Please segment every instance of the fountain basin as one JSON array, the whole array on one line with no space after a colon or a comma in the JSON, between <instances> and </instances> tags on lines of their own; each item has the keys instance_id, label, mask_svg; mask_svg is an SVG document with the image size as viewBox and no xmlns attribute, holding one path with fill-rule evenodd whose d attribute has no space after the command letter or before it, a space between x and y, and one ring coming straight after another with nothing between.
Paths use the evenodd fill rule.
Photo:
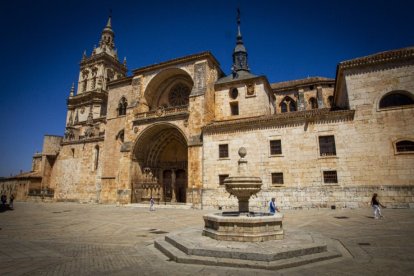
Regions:
<instances>
[{"instance_id":1,"label":"fountain basin","mask_svg":"<svg viewBox=\"0 0 414 276\"><path fill-rule=\"evenodd\" d=\"M248 213L241 213L237 216L235 215L239 212L229 212L228 215L220 213L203 215L203 217L205 224L203 235L217 240L247 242L257 242L273 240L282 240L284 236L282 221L283 219L283 215L278 213L271 215L267 213Z\"/></svg>"}]
</instances>

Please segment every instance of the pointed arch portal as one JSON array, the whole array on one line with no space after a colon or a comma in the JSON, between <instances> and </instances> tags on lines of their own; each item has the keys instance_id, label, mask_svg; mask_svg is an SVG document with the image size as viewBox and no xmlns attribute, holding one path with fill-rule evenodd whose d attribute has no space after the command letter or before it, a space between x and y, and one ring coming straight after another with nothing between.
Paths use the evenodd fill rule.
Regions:
<instances>
[{"instance_id":1,"label":"pointed arch portal","mask_svg":"<svg viewBox=\"0 0 414 276\"><path fill-rule=\"evenodd\" d=\"M185 203L186 201L188 166L188 150L187 141L183 133L175 125L165 123L148 126L138 138L135 144L133 155L133 160L137 166L136 174L134 178L132 190L134 191L132 197L132 202L148 201L152 196L156 201L167 202L180 202Z\"/></svg>"}]
</instances>

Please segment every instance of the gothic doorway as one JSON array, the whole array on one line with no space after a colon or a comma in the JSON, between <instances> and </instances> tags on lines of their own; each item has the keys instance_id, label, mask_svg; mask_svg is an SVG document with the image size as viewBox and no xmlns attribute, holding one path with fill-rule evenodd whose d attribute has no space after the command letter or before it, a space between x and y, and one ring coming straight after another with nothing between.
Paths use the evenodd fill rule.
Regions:
<instances>
[{"instance_id":1,"label":"gothic doorway","mask_svg":"<svg viewBox=\"0 0 414 276\"><path fill-rule=\"evenodd\" d=\"M188 183L187 177L188 151L187 142L183 134L176 126L166 123L152 125L144 130L137 140L134 150L133 161L136 165L136 169L134 173L132 187L135 194L132 198L132 202L137 202L148 201L150 197L156 195L155 200L161 202L178 202L185 203ZM149 169L150 173L143 173L148 171Z\"/></svg>"}]
</instances>

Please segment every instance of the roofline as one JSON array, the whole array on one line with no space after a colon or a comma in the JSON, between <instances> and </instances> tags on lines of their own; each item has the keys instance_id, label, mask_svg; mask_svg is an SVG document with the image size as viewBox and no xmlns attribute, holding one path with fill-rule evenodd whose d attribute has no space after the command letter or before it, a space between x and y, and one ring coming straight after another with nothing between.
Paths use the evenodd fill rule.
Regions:
<instances>
[{"instance_id":1,"label":"roofline","mask_svg":"<svg viewBox=\"0 0 414 276\"><path fill-rule=\"evenodd\" d=\"M264 83L270 92L270 94L273 90L266 76L264 75L259 75L261 76L256 76L251 78L245 79L235 79L227 82L219 83L215 83L214 86L215 89L221 88L227 86L229 86L241 83L247 83L256 80L263 80L264 82Z\"/></svg>"},{"instance_id":2,"label":"roofline","mask_svg":"<svg viewBox=\"0 0 414 276\"><path fill-rule=\"evenodd\" d=\"M216 65L220 72L218 73L223 73L220 67L220 64L210 51L204 51L206 52L202 52L190 55L177 58L151 65L142 67L134 70L132 70L133 75L136 75L155 70L165 67L174 65L199 59L203 58L207 58L209 59Z\"/></svg>"},{"instance_id":3,"label":"roofline","mask_svg":"<svg viewBox=\"0 0 414 276\"><path fill-rule=\"evenodd\" d=\"M312 77L310 78L300 79L288 81L286 81L286 83L290 82L301 81L306 81L302 83L300 83L286 84L286 86L276 87L277 88L272 87L272 90L275 92L286 90L290 89L295 88L303 87L316 84L331 84L335 83L335 79L328 78L322 79L316 79L321 77ZM270 85L275 84L279 84L277 83L273 83ZM307 83L306 80L309 80ZM281 83L285 83L283 82L278 82Z\"/></svg>"},{"instance_id":4,"label":"roofline","mask_svg":"<svg viewBox=\"0 0 414 276\"><path fill-rule=\"evenodd\" d=\"M113 87L115 86L124 84L129 85L131 84L133 77L134 76L129 76L127 77L123 77L123 78L111 81L107 84L107 88L110 89L108 88Z\"/></svg>"},{"instance_id":5,"label":"roofline","mask_svg":"<svg viewBox=\"0 0 414 276\"><path fill-rule=\"evenodd\" d=\"M47 134L46 134L43 136L56 137L63 138L63 136L61 135Z\"/></svg>"},{"instance_id":6,"label":"roofline","mask_svg":"<svg viewBox=\"0 0 414 276\"><path fill-rule=\"evenodd\" d=\"M409 58L414 58L414 47L408 47L404 48L381 52L370 55L349 60L343 61L338 64L340 69L345 69L359 67L367 66L371 66L374 64L378 64L387 63L391 61L399 60Z\"/></svg>"},{"instance_id":7,"label":"roofline","mask_svg":"<svg viewBox=\"0 0 414 276\"><path fill-rule=\"evenodd\" d=\"M307 122L310 123L314 123L320 121L325 121L329 122L336 121L352 121L354 117L355 111L353 110L330 110L328 107L323 109L318 109L285 113L280 113L255 117L244 118L213 122L207 125L202 128L204 135L213 135L217 133L227 133L236 132L242 130L249 130L272 128L291 125L295 124L299 125Z\"/></svg>"},{"instance_id":8,"label":"roofline","mask_svg":"<svg viewBox=\"0 0 414 276\"><path fill-rule=\"evenodd\" d=\"M336 80L334 92L333 96L334 98L334 103L336 102L336 98L340 87L342 83L342 77L345 70L356 68L364 68L370 66L387 63L404 59L414 59L414 47L408 47L404 48L381 52L370 55L349 60L341 62L337 65L336 74Z\"/></svg>"}]
</instances>

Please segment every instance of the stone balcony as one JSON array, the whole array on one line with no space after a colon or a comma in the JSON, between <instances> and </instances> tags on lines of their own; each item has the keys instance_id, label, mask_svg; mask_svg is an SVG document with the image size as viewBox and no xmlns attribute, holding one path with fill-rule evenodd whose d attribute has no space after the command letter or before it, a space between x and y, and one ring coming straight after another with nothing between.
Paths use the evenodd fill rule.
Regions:
<instances>
[{"instance_id":1,"label":"stone balcony","mask_svg":"<svg viewBox=\"0 0 414 276\"><path fill-rule=\"evenodd\" d=\"M179 120L183 120L188 119L189 115L188 105L183 106L169 107L166 108L160 107L155 110L140 113L136 113L133 123L135 125L140 125L149 123L153 122L164 121Z\"/></svg>"}]
</instances>

